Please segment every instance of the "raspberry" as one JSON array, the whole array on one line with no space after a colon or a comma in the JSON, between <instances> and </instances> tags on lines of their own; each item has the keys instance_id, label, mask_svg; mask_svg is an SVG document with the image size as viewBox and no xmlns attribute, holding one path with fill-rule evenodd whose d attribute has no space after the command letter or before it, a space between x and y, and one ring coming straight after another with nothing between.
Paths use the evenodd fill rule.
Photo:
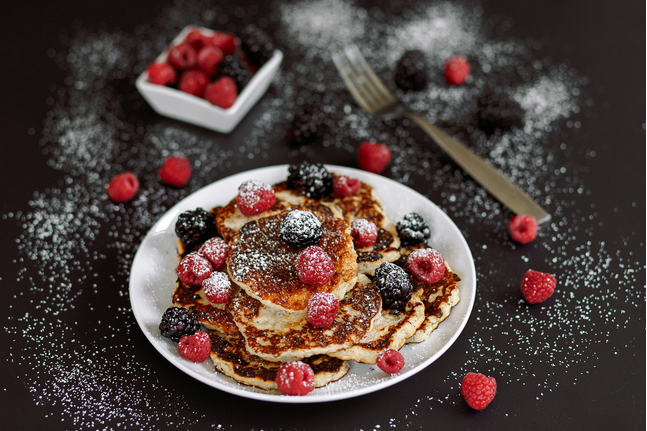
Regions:
<instances>
[{"instance_id":1,"label":"raspberry","mask_svg":"<svg viewBox=\"0 0 647 431\"><path fill-rule=\"evenodd\" d=\"M297 210L291 210L281 222L280 231L281 238L287 243L296 248L300 248L319 243L323 233L320 220L309 211Z\"/></svg>"},{"instance_id":2,"label":"raspberry","mask_svg":"<svg viewBox=\"0 0 647 431\"><path fill-rule=\"evenodd\" d=\"M189 32L186 37L184 42L190 44L197 52L204 47L208 37L204 34L198 29L194 29Z\"/></svg>"},{"instance_id":3,"label":"raspberry","mask_svg":"<svg viewBox=\"0 0 647 431\"><path fill-rule=\"evenodd\" d=\"M289 173L287 181L287 185L289 189L296 190L303 195L313 199L320 199L328 195L332 192L333 184L332 174L328 171L322 163L318 163L312 164L306 161L298 165L291 164L288 168Z\"/></svg>"},{"instance_id":4,"label":"raspberry","mask_svg":"<svg viewBox=\"0 0 647 431\"><path fill-rule=\"evenodd\" d=\"M519 129L523 127L525 111L518 102L512 99L505 93L489 93L480 97L477 103L478 111L478 127L488 135L493 135L496 131L503 132L515 129Z\"/></svg>"},{"instance_id":5,"label":"raspberry","mask_svg":"<svg viewBox=\"0 0 647 431\"><path fill-rule=\"evenodd\" d=\"M122 203L131 200L135 195L139 189L139 182L136 176L130 172L124 172L113 177L108 185L107 192L111 200L116 203Z\"/></svg>"},{"instance_id":6,"label":"raspberry","mask_svg":"<svg viewBox=\"0 0 647 431\"><path fill-rule=\"evenodd\" d=\"M427 66L425 56L423 52L419 50L411 50L404 53L396 65L395 78L395 82L398 87L405 91L418 91L424 89L427 83Z\"/></svg>"},{"instance_id":7,"label":"raspberry","mask_svg":"<svg viewBox=\"0 0 647 431\"><path fill-rule=\"evenodd\" d=\"M494 377L487 377L481 374L470 372L468 372L462 380L461 385L461 391L465 400L470 407L476 410L483 410L492 401L496 394L497 385Z\"/></svg>"},{"instance_id":8,"label":"raspberry","mask_svg":"<svg viewBox=\"0 0 647 431\"><path fill-rule=\"evenodd\" d=\"M196 246L210 238L215 237L217 233L214 214L198 207L195 211L186 211L179 215L175 225L175 232L185 247L187 252L193 250Z\"/></svg>"},{"instance_id":9,"label":"raspberry","mask_svg":"<svg viewBox=\"0 0 647 431\"><path fill-rule=\"evenodd\" d=\"M378 236L377 226L372 222L365 219L356 219L351 224L351 235L353 239L355 247L360 248L368 247L374 245Z\"/></svg>"},{"instance_id":10,"label":"raspberry","mask_svg":"<svg viewBox=\"0 0 647 431\"><path fill-rule=\"evenodd\" d=\"M349 196L354 195L358 192L361 187L361 182L357 179L352 179L345 176L338 176L333 179L333 191L337 196L341 197L345 197Z\"/></svg>"},{"instance_id":11,"label":"raspberry","mask_svg":"<svg viewBox=\"0 0 647 431\"><path fill-rule=\"evenodd\" d=\"M178 342L182 336L192 335L200 329L200 324L195 314L188 311L187 309L179 307L171 307L167 309L163 315L159 326L160 334L176 342Z\"/></svg>"},{"instance_id":12,"label":"raspberry","mask_svg":"<svg viewBox=\"0 0 647 431\"><path fill-rule=\"evenodd\" d=\"M203 97L206 88L209 83L209 75L199 70L189 70L180 75L180 79L177 85L178 90L183 91L186 93L199 97Z\"/></svg>"},{"instance_id":13,"label":"raspberry","mask_svg":"<svg viewBox=\"0 0 647 431\"><path fill-rule=\"evenodd\" d=\"M181 261L176 270L178 277L182 282L193 285L199 285L212 274L213 269L211 263L201 254L197 252L192 252L185 256Z\"/></svg>"},{"instance_id":14,"label":"raspberry","mask_svg":"<svg viewBox=\"0 0 647 431\"><path fill-rule=\"evenodd\" d=\"M388 348L381 351L378 356L376 363L380 369L390 374L394 374L399 372L403 368L404 364L404 358L400 352L396 350Z\"/></svg>"},{"instance_id":15,"label":"raspberry","mask_svg":"<svg viewBox=\"0 0 647 431\"><path fill-rule=\"evenodd\" d=\"M407 303L411 297L413 287L406 272L401 268L395 264L387 262L383 262L375 271L375 276L373 282L382 299L382 308L387 309L404 310Z\"/></svg>"},{"instance_id":16,"label":"raspberry","mask_svg":"<svg viewBox=\"0 0 647 431\"><path fill-rule=\"evenodd\" d=\"M384 171L391 157L391 152L388 146L384 144L368 142L362 142L358 150L358 165L360 169L379 174Z\"/></svg>"},{"instance_id":17,"label":"raspberry","mask_svg":"<svg viewBox=\"0 0 647 431\"><path fill-rule=\"evenodd\" d=\"M247 180L239 186L238 194L236 200L236 205L245 216L250 216L259 214L271 208L274 204L276 200L274 189L269 185L256 180Z\"/></svg>"},{"instance_id":18,"label":"raspberry","mask_svg":"<svg viewBox=\"0 0 647 431\"><path fill-rule=\"evenodd\" d=\"M218 48L211 46L207 46L198 51L196 63L198 68L209 75L214 75L216 72L221 61L223 60L224 56L223 52Z\"/></svg>"},{"instance_id":19,"label":"raspberry","mask_svg":"<svg viewBox=\"0 0 647 431\"><path fill-rule=\"evenodd\" d=\"M225 76L231 78L236 84L237 90L239 94L243 91L244 87L248 84L252 77L252 73L248 65L238 57L233 55L229 55L219 64L218 75L221 76Z\"/></svg>"},{"instance_id":20,"label":"raspberry","mask_svg":"<svg viewBox=\"0 0 647 431\"><path fill-rule=\"evenodd\" d=\"M536 238L538 227L537 221L534 217L527 215L520 215L513 216L508 225L508 229L513 240L521 244L525 244L532 241Z\"/></svg>"},{"instance_id":21,"label":"raspberry","mask_svg":"<svg viewBox=\"0 0 647 431\"><path fill-rule=\"evenodd\" d=\"M202 331L197 331L194 335L188 336L184 336L179 340L178 347L180 354L185 358L195 362L201 362L209 358L211 350L211 342L208 334Z\"/></svg>"},{"instance_id":22,"label":"raspberry","mask_svg":"<svg viewBox=\"0 0 647 431\"><path fill-rule=\"evenodd\" d=\"M205 98L212 104L221 108L226 109L230 108L235 102L238 96L237 88L235 83L231 78L223 76L216 81L208 85L207 86L205 92Z\"/></svg>"},{"instance_id":23,"label":"raspberry","mask_svg":"<svg viewBox=\"0 0 647 431\"><path fill-rule=\"evenodd\" d=\"M323 285L332 279L335 272L333 262L329 256L322 248L312 245L304 249L298 256L295 263L297 274L301 282L318 286Z\"/></svg>"},{"instance_id":24,"label":"raspberry","mask_svg":"<svg viewBox=\"0 0 647 431\"><path fill-rule=\"evenodd\" d=\"M216 271L212 273L210 277L204 280L201 285L204 293L211 302L215 304L222 304L227 302L231 296L232 292L232 287L229 278L225 273Z\"/></svg>"},{"instance_id":25,"label":"raspberry","mask_svg":"<svg viewBox=\"0 0 647 431\"><path fill-rule=\"evenodd\" d=\"M470 66L466 58L461 56L453 56L446 61L444 65L444 76L448 84L453 85L461 85L466 82L470 74Z\"/></svg>"},{"instance_id":26,"label":"raspberry","mask_svg":"<svg viewBox=\"0 0 647 431\"><path fill-rule=\"evenodd\" d=\"M322 328L330 326L334 320L338 313L340 302L334 294L325 292L318 292L309 299L307 309L307 321L313 325Z\"/></svg>"},{"instance_id":27,"label":"raspberry","mask_svg":"<svg viewBox=\"0 0 647 431\"><path fill-rule=\"evenodd\" d=\"M279 390L288 395L306 395L314 389L314 373L311 367L303 362L299 361L286 363L279 368L276 377L276 383Z\"/></svg>"},{"instance_id":28,"label":"raspberry","mask_svg":"<svg viewBox=\"0 0 647 431\"><path fill-rule=\"evenodd\" d=\"M543 273L529 269L524 275L521 287L522 293L526 300L531 304L539 303L544 301L552 295L556 286L556 279L551 273Z\"/></svg>"},{"instance_id":29,"label":"raspberry","mask_svg":"<svg viewBox=\"0 0 647 431\"><path fill-rule=\"evenodd\" d=\"M206 39L205 42L206 45L215 47L221 50L224 55L232 55L235 51L238 44L236 38L233 34L220 32L215 32L212 37Z\"/></svg>"},{"instance_id":30,"label":"raspberry","mask_svg":"<svg viewBox=\"0 0 647 431\"><path fill-rule=\"evenodd\" d=\"M429 248L415 249L408 257L407 262L407 267L415 277L424 282L430 284L436 283L444 277L445 269L444 260L441 254L437 250Z\"/></svg>"},{"instance_id":31,"label":"raspberry","mask_svg":"<svg viewBox=\"0 0 647 431\"><path fill-rule=\"evenodd\" d=\"M228 253L228 245L221 237L214 237L207 240L201 247L199 251L206 259L210 261L214 270L219 271L224 267Z\"/></svg>"},{"instance_id":32,"label":"raspberry","mask_svg":"<svg viewBox=\"0 0 647 431\"><path fill-rule=\"evenodd\" d=\"M173 157L167 157L158 173L161 182L164 184L176 187L184 187L189 181L192 171L191 165L188 159L183 156L177 156Z\"/></svg>"},{"instance_id":33,"label":"raspberry","mask_svg":"<svg viewBox=\"0 0 647 431\"><path fill-rule=\"evenodd\" d=\"M166 63L154 63L149 66L147 70L148 74L148 81L154 84L161 85L174 85L177 81L177 73L173 67Z\"/></svg>"},{"instance_id":34,"label":"raspberry","mask_svg":"<svg viewBox=\"0 0 647 431\"><path fill-rule=\"evenodd\" d=\"M175 69L179 71L187 70L195 66L197 55L196 51L189 43L182 43L175 46L170 49L167 56L167 62Z\"/></svg>"},{"instance_id":35,"label":"raspberry","mask_svg":"<svg viewBox=\"0 0 647 431\"><path fill-rule=\"evenodd\" d=\"M430 228L426 221L417 213L408 213L403 218L403 219L397 222L396 227L399 236L402 244L406 246L409 245L421 244L425 242L430 238L431 234Z\"/></svg>"}]
</instances>

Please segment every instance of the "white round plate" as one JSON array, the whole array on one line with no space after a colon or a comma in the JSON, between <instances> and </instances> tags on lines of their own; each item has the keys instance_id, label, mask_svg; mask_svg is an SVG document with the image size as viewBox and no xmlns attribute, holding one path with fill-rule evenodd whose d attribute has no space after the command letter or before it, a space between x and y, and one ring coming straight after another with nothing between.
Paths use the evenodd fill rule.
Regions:
<instances>
[{"instance_id":1,"label":"white round plate","mask_svg":"<svg viewBox=\"0 0 647 431\"><path fill-rule=\"evenodd\" d=\"M353 362L347 375L338 381L316 389L306 396L290 396L262 391L253 387L242 385L216 371L210 360L196 364L181 357L175 343L160 335L158 327L164 312L171 304L171 297L175 286L177 261L175 223L179 213L199 207L209 209L226 204L237 195L239 184L252 178L272 185L288 178L288 165L281 165L248 171L219 180L193 193L171 208L148 232L134 258L130 278L130 299L134 315L143 332L156 349L174 365L190 376L212 387L247 398L284 403L311 403L341 400L377 391L414 376L441 356L456 340L466 324L475 300L476 278L474 263L470 250L460 231L446 214L422 195L407 187L385 177L354 169L338 166L326 166L330 171L360 179L374 188L389 218L395 223L408 213L417 212L430 224L432 235L428 243L438 250L461 279L459 283L460 301L452 310L450 316L433 331L429 339L421 343L405 345L401 350L406 364L400 373L389 375L377 367Z\"/></svg>"}]
</instances>

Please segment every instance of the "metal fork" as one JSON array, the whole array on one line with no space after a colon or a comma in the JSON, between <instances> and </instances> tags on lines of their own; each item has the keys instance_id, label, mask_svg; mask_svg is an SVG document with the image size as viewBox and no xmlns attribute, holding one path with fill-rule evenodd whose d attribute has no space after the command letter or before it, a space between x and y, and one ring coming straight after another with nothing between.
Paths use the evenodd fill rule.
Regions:
<instances>
[{"instance_id":1,"label":"metal fork","mask_svg":"<svg viewBox=\"0 0 647 431\"><path fill-rule=\"evenodd\" d=\"M341 51L332 54L332 58L345 84L359 105L370 114L381 117L395 118L400 117L406 117L418 124L451 158L496 198L516 214L532 215L540 224L550 220L550 215L522 190L491 165L436 126L427 122L424 118L408 109L401 101L396 98L373 71L365 60L357 46L351 45L346 47Z\"/></svg>"}]
</instances>

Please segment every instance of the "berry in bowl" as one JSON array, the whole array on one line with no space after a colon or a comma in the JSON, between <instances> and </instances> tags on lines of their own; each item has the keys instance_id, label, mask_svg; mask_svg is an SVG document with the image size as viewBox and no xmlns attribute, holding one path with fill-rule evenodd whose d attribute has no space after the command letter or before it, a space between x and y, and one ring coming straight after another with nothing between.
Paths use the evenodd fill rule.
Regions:
<instances>
[{"instance_id":1,"label":"berry in bowl","mask_svg":"<svg viewBox=\"0 0 647 431\"><path fill-rule=\"evenodd\" d=\"M271 39L258 27L250 24L235 34L215 31L201 27L189 26L183 29L166 50L136 80L136 88L156 112L165 116L225 133L231 132L251 108L266 91L279 68L283 58L283 52L274 48Z\"/></svg>"}]
</instances>

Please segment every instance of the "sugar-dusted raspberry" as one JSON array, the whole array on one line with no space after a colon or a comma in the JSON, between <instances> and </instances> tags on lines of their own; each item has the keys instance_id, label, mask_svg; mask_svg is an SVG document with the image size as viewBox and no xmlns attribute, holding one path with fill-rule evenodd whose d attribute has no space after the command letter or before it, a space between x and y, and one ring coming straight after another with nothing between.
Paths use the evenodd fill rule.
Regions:
<instances>
[{"instance_id":1,"label":"sugar-dusted raspberry","mask_svg":"<svg viewBox=\"0 0 647 431\"><path fill-rule=\"evenodd\" d=\"M323 233L321 221L310 211L298 210L291 210L281 222L280 231L281 238L287 243L296 248L302 248L311 245L317 244L321 239Z\"/></svg>"},{"instance_id":2,"label":"sugar-dusted raspberry","mask_svg":"<svg viewBox=\"0 0 647 431\"><path fill-rule=\"evenodd\" d=\"M444 65L444 76L448 84L453 85L461 85L466 82L470 74L470 67L469 63L465 57L461 56L453 56L446 61Z\"/></svg>"},{"instance_id":3,"label":"sugar-dusted raspberry","mask_svg":"<svg viewBox=\"0 0 647 431\"><path fill-rule=\"evenodd\" d=\"M275 193L272 186L257 180L247 180L239 186L238 194L236 200L236 204L240 211L246 216L250 216L259 214L271 208L274 204L276 200Z\"/></svg>"},{"instance_id":4,"label":"sugar-dusted raspberry","mask_svg":"<svg viewBox=\"0 0 647 431\"><path fill-rule=\"evenodd\" d=\"M338 299L334 294L326 292L318 292L309 299L307 307L307 321L313 325L322 328L327 327L331 325L338 313L340 303Z\"/></svg>"},{"instance_id":5,"label":"sugar-dusted raspberry","mask_svg":"<svg viewBox=\"0 0 647 431\"><path fill-rule=\"evenodd\" d=\"M192 172L190 161L185 156L171 156L166 158L161 168L158 172L158 176L163 184L164 184L179 188L187 185L190 179Z\"/></svg>"},{"instance_id":6,"label":"sugar-dusted raspberry","mask_svg":"<svg viewBox=\"0 0 647 431\"><path fill-rule=\"evenodd\" d=\"M229 33L220 32L216 32L209 38L204 42L208 46L213 46L219 48L226 55L230 55L234 54L239 43L237 39L233 34Z\"/></svg>"},{"instance_id":7,"label":"sugar-dusted raspberry","mask_svg":"<svg viewBox=\"0 0 647 431\"><path fill-rule=\"evenodd\" d=\"M345 197L354 195L358 192L361 187L361 182L357 179L352 179L346 176L338 176L333 179L333 191L337 196L341 197Z\"/></svg>"},{"instance_id":8,"label":"sugar-dusted raspberry","mask_svg":"<svg viewBox=\"0 0 647 431\"><path fill-rule=\"evenodd\" d=\"M170 49L167 56L167 62L174 68L179 71L187 70L195 66L197 57L196 51L189 43L182 43L175 46Z\"/></svg>"},{"instance_id":9,"label":"sugar-dusted raspberry","mask_svg":"<svg viewBox=\"0 0 647 431\"><path fill-rule=\"evenodd\" d=\"M211 302L215 304L221 304L225 303L230 299L232 292L231 282L227 274L223 272L215 271L210 276L202 282L201 286L204 293Z\"/></svg>"},{"instance_id":10,"label":"sugar-dusted raspberry","mask_svg":"<svg viewBox=\"0 0 647 431\"><path fill-rule=\"evenodd\" d=\"M536 237L538 229L538 221L532 216L519 214L513 217L508 224L508 229L513 240L521 244L525 244L533 241Z\"/></svg>"},{"instance_id":11,"label":"sugar-dusted raspberry","mask_svg":"<svg viewBox=\"0 0 647 431\"><path fill-rule=\"evenodd\" d=\"M482 374L468 372L462 380L461 385L461 392L465 400L470 407L476 410L482 410L487 407L496 395L497 385L494 377L488 377Z\"/></svg>"},{"instance_id":12,"label":"sugar-dusted raspberry","mask_svg":"<svg viewBox=\"0 0 647 431\"><path fill-rule=\"evenodd\" d=\"M190 44L197 52L204 47L208 37L198 29L192 29L187 35L184 42Z\"/></svg>"},{"instance_id":13,"label":"sugar-dusted raspberry","mask_svg":"<svg viewBox=\"0 0 647 431\"><path fill-rule=\"evenodd\" d=\"M444 260L440 252L434 249L429 248L415 249L408 257L407 262L407 267L416 278L426 283L432 284L441 280L445 273L445 269Z\"/></svg>"},{"instance_id":14,"label":"sugar-dusted raspberry","mask_svg":"<svg viewBox=\"0 0 647 431\"><path fill-rule=\"evenodd\" d=\"M177 81L177 72L173 67L166 63L153 63L147 68L148 76L148 81L154 84L161 85L174 85Z\"/></svg>"},{"instance_id":15,"label":"sugar-dusted raspberry","mask_svg":"<svg viewBox=\"0 0 647 431\"><path fill-rule=\"evenodd\" d=\"M385 169L391 157L391 152L388 146L380 143L366 142L362 142L358 150L358 165L360 169L370 172L378 174L382 173Z\"/></svg>"},{"instance_id":16,"label":"sugar-dusted raspberry","mask_svg":"<svg viewBox=\"0 0 647 431\"><path fill-rule=\"evenodd\" d=\"M205 73L199 70L189 70L181 74L178 84L178 89L186 93L203 98L205 90L210 80L209 76Z\"/></svg>"},{"instance_id":17,"label":"sugar-dusted raspberry","mask_svg":"<svg viewBox=\"0 0 647 431\"><path fill-rule=\"evenodd\" d=\"M219 237L214 237L207 240L201 247L198 252L210 261L214 270L219 271L224 267L228 253L229 247L225 240Z\"/></svg>"},{"instance_id":18,"label":"sugar-dusted raspberry","mask_svg":"<svg viewBox=\"0 0 647 431\"><path fill-rule=\"evenodd\" d=\"M356 248L362 248L374 245L378 236L378 230L376 224L365 219L357 219L352 221L351 226L351 235L353 238L354 244Z\"/></svg>"},{"instance_id":19,"label":"sugar-dusted raspberry","mask_svg":"<svg viewBox=\"0 0 647 431\"><path fill-rule=\"evenodd\" d=\"M544 273L532 270L528 270L524 275L521 287L522 293L526 300L531 304L539 303L544 301L552 295L556 286L556 278L551 273Z\"/></svg>"},{"instance_id":20,"label":"sugar-dusted raspberry","mask_svg":"<svg viewBox=\"0 0 647 431\"><path fill-rule=\"evenodd\" d=\"M206 279L210 276L213 271L211 263L201 254L197 252L192 252L185 256L181 261L176 271L179 279L185 283L199 286Z\"/></svg>"},{"instance_id":21,"label":"sugar-dusted raspberry","mask_svg":"<svg viewBox=\"0 0 647 431\"><path fill-rule=\"evenodd\" d=\"M389 348L381 351L378 355L376 363L380 369L390 374L394 374L399 372L403 368L404 364L404 358L400 352L394 349Z\"/></svg>"},{"instance_id":22,"label":"sugar-dusted raspberry","mask_svg":"<svg viewBox=\"0 0 647 431\"><path fill-rule=\"evenodd\" d=\"M122 203L131 200L135 195L139 189L139 182L136 176L130 172L124 172L113 177L107 187L107 192L111 200L116 203Z\"/></svg>"},{"instance_id":23,"label":"sugar-dusted raspberry","mask_svg":"<svg viewBox=\"0 0 647 431\"><path fill-rule=\"evenodd\" d=\"M305 363L300 361L285 363L279 369L276 376L276 383L279 390L287 395L305 395L311 392L314 388L314 373L311 367Z\"/></svg>"},{"instance_id":24,"label":"sugar-dusted raspberry","mask_svg":"<svg viewBox=\"0 0 647 431\"><path fill-rule=\"evenodd\" d=\"M218 48L212 46L208 46L199 50L197 56L196 64L198 68L209 75L214 75L216 72L220 63L224 58L223 52Z\"/></svg>"},{"instance_id":25,"label":"sugar-dusted raspberry","mask_svg":"<svg viewBox=\"0 0 647 431\"><path fill-rule=\"evenodd\" d=\"M234 104L238 96L237 88L235 83L231 78L223 76L216 81L207 86L205 92L205 97L210 103L223 109L228 109Z\"/></svg>"},{"instance_id":26,"label":"sugar-dusted raspberry","mask_svg":"<svg viewBox=\"0 0 647 431\"><path fill-rule=\"evenodd\" d=\"M303 283L315 285L323 285L330 281L335 274L334 265L329 255L320 247L312 245L304 249L298 256L295 263L298 277Z\"/></svg>"},{"instance_id":27,"label":"sugar-dusted raspberry","mask_svg":"<svg viewBox=\"0 0 647 431\"><path fill-rule=\"evenodd\" d=\"M208 334L202 331L197 331L196 333L190 336L185 336L181 337L178 343L178 348L181 355L185 358L195 362L201 362L209 358L211 350L211 342Z\"/></svg>"}]
</instances>

